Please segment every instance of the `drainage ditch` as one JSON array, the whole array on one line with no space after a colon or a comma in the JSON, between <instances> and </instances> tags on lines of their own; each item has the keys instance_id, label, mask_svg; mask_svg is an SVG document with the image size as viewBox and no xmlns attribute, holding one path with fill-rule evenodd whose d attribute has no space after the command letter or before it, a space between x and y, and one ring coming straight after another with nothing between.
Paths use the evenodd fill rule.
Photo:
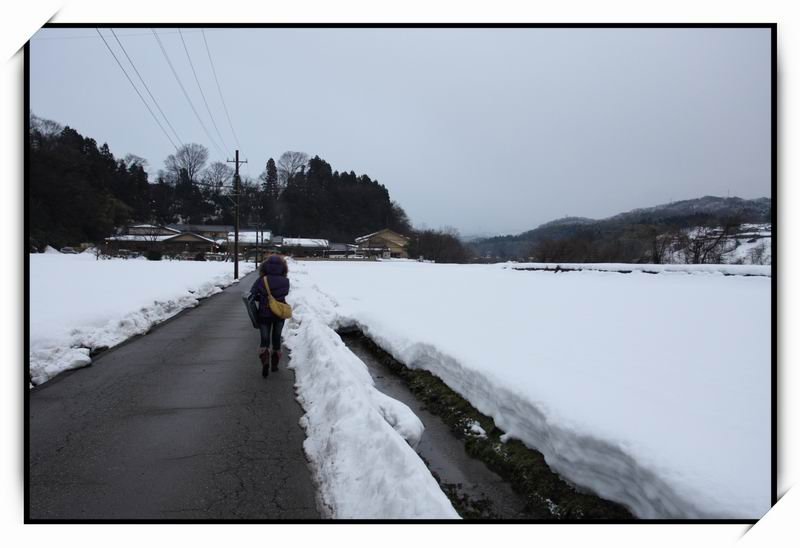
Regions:
<instances>
[{"instance_id":1,"label":"drainage ditch","mask_svg":"<svg viewBox=\"0 0 800 548\"><path fill-rule=\"evenodd\" d=\"M438 378L427 371L409 369L397 361L356 328L338 332L348 348L366 364L378 390L404 403L418 416L426 427L417 451L459 514L466 519L541 520L634 520L628 509L618 504L581 491L565 481L548 467L542 454L515 440L501 441L502 431L496 427L493 420L479 412Z\"/></svg>"}]
</instances>

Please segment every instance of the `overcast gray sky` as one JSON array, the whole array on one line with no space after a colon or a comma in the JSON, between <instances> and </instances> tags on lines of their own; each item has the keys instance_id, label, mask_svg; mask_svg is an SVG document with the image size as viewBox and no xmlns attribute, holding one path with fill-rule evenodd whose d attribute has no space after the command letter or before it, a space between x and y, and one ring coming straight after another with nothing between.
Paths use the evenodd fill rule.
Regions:
<instances>
[{"instance_id":1,"label":"overcast gray sky","mask_svg":"<svg viewBox=\"0 0 800 548\"><path fill-rule=\"evenodd\" d=\"M517 233L566 215L601 218L631 209L711 194L749 198L770 196L770 32L764 29L209 29L205 33L243 157L249 161L242 173L257 177L268 158L292 149L323 157L336 169L364 173L386 185L417 227L453 226L466 235ZM93 28L40 30L31 41L30 100L34 114L57 121L109 145L117 158L131 152L148 160L152 177L173 150ZM115 32L182 141L208 145L211 160L225 160L202 130L149 28L122 28ZM229 151L235 148L199 29L182 31L208 103ZM158 28L161 40L206 127L218 141L176 29ZM102 32L138 85L139 81L108 30Z\"/></svg>"}]
</instances>

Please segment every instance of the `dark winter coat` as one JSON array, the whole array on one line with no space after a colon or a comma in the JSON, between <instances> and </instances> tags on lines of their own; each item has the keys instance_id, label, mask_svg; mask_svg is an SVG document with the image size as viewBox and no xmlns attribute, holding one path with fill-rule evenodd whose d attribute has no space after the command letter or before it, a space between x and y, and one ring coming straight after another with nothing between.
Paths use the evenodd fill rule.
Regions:
<instances>
[{"instance_id":1,"label":"dark winter coat","mask_svg":"<svg viewBox=\"0 0 800 548\"><path fill-rule=\"evenodd\" d=\"M267 291L264 285L263 276L266 275L270 290L273 297L277 300L284 303L289 292L290 286L289 280L287 276L288 270L286 263L280 256L272 255L260 266L259 276L251 288L251 294L255 294L258 298L260 304L259 309L259 321L265 322L266 320L276 318L269 308L267 295Z\"/></svg>"}]
</instances>

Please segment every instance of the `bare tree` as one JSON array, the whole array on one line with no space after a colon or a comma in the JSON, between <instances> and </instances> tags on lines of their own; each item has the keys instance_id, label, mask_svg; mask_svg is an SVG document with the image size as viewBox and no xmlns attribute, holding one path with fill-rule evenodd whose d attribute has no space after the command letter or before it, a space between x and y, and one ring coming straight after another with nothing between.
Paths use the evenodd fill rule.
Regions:
<instances>
[{"instance_id":1,"label":"bare tree","mask_svg":"<svg viewBox=\"0 0 800 548\"><path fill-rule=\"evenodd\" d=\"M750 250L749 255L750 264L759 265L771 264L771 259L769 255L767 255L767 247L766 242L762 241L752 249Z\"/></svg>"},{"instance_id":2,"label":"bare tree","mask_svg":"<svg viewBox=\"0 0 800 548\"><path fill-rule=\"evenodd\" d=\"M234 174L234 169L222 162L212 162L209 167L205 169L202 176L203 182L213 186L214 188L219 189L226 184L231 181Z\"/></svg>"},{"instance_id":3,"label":"bare tree","mask_svg":"<svg viewBox=\"0 0 800 548\"><path fill-rule=\"evenodd\" d=\"M35 149L39 149L45 144L53 140L63 130L63 126L51 120L41 118L31 113L29 130L30 144L31 148Z\"/></svg>"},{"instance_id":4,"label":"bare tree","mask_svg":"<svg viewBox=\"0 0 800 548\"><path fill-rule=\"evenodd\" d=\"M641 242L642 250L639 260L652 264L661 264L670 262L672 248L678 236L674 228L665 228L654 225L640 225L635 227L633 232L635 237Z\"/></svg>"},{"instance_id":5,"label":"bare tree","mask_svg":"<svg viewBox=\"0 0 800 548\"><path fill-rule=\"evenodd\" d=\"M44 137L49 138L58 134L63 130L63 126L52 120L41 118L31 113L30 122L30 129L39 133Z\"/></svg>"},{"instance_id":6,"label":"bare tree","mask_svg":"<svg viewBox=\"0 0 800 548\"><path fill-rule=\"evenodd\" d=\"M295 175L307 166L309 158L307 154L302 152L286 151L280 157L277 164L279 180L281 186L285 187L289 180Z\"/></svg>"},{"instance_id":7,"label":"bare tree","mask_svg":"<svg viewBox=\"0 0 800 548\"><path fill-rule=\"evenodd\" d=\"M125 166L129 169L134 166L137 165L141 167L146 170L149 164L147 160L137 155L128 153L124 158L124 162Z\"/></svg>"},{"instance_id":8,"label":"bare tree","mask_svg":"<svg viewBox=\"0 0 800 548\"><path fill-rule=\"evenodd\" d=\"M417 258L423 257L438 262L463 263L469 262L472 257L469 251L453 233L454 229L448 226L447 231L439 230L426 230L416 231L409 235L411 238L407 249L409 256Z\"/></svg>"},{"instance_id":9,"label":"bare tree","mask_svg":"<svg viewBox=\"0 0 800 548\"><path fill-rule=\"evenodd\" d=\"M203 169L208 159L208 149L200 144L194 143L189 143L180 147L175 154L170 154L164 162L168 176L175 182L179 179L181 170L185 170L190 180L195 182L196 178Z\"/></svg>"},{"instance_id":10,"label":"bare tree","mask_svg":"<svg viewBox=\"0 0 800 548\"><path fill-rule=\"evenodd\" d=\"M528 255L532 257L535 261L544 263L564 261L569 255L569 245L566 239L554 239L546 238L539 241L528 251Z\"/></svg>"},{"instance_id":11,"label":"bare tree","mask_svg":"<svg viewBox=\"0 0 800 548\"><path fill-rule=\"evenodd\" d=\"M728 249L729 237L736 233L741 222L738 218L734 217L722 221L719 227L708 224L699 226L684 232L679 239L686 263L691 264L721 263L722 256Z\"/></svg>"}]
</instances>

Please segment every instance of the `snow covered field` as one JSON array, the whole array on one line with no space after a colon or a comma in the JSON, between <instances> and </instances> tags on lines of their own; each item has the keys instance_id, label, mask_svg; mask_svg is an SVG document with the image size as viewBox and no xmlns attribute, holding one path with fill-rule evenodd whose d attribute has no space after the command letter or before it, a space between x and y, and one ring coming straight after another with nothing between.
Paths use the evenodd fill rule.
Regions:
<instances>
[{"instance_id":1,"label":"snow covered field","mask_svg":"<svg viewBox=\"0 0 800 548\"><path fill-rule=\"evenodd\" d=\"M315 467L323 498L335 517L448 517L455 513L411 447L422 431L408 408L377 393L364 365L345 347L333 329L356 325L407 367L428 369L495 421L507 434L542 452L550 466L570 482L625 505L640 518L759 518L770 508L770 270L756 267L756 276L724 276L719 268L664 268L659 274L588 271L558 273L514 270L508 265L441 265L387 260L383 262L291 262L290 272L295 320L287 324L286 341L291 350L307 435L305 449Z\"/></svg>"},{"instance_id":2,"label":"snow covered field","mask_svg":"<svg viewBox=\"0 0 800 548\"><path fill-rule=\"evenodd\" d=\"M41 384L63 371L91 364L90 349L113 346L132 336L145 333L154 325L171 317L187 307L197 306L198 299L212 295L233 282L232 263L181 261L158 261L113 259L97 261L93 253L71 254L52 253L30 254L30 373L33 384ZM252 264L239 263L242 276L254 268Z\"/></svg>"},{"instance_id":3,"label":"snow covered field","mask_svg":"<svg viewBox=\"0 0 800 548\"><path fill-rule=\"evenodd\" d=\"M771 277L771 266L767 265L735 264L642 264L617 263L505 263L502 267L520 270L575 270L624 273L674 273L697 274L721 274L731 276L758 276Z\"/></svg>"}]
</instances>

